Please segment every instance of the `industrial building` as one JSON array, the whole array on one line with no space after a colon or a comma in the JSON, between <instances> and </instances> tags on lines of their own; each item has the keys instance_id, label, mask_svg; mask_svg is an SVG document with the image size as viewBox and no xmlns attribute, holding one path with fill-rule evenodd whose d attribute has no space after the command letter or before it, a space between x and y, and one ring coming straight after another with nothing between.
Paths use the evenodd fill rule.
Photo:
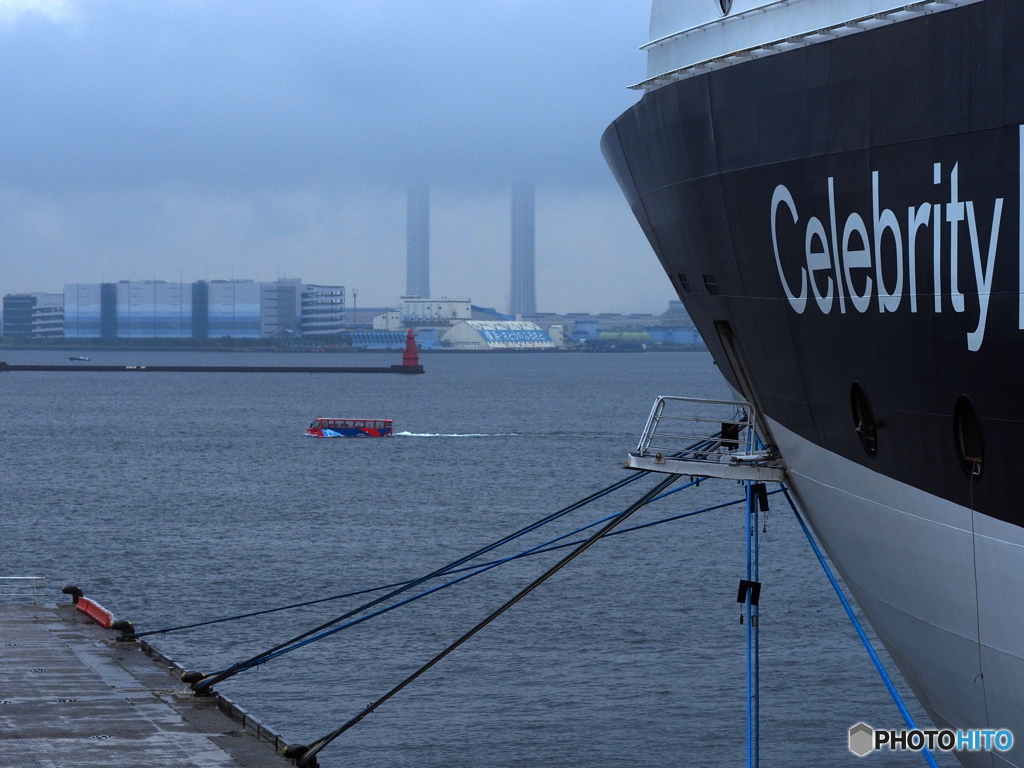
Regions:
<instances>
[{"instance_id":1,"label":"industrial building","mask_svg":"<svg viewBox=\"0 0 1024 768\"><path fill-rule=\"evenodd\" d=\"M116 311L116 284L66 284L63 296L64 304L64 336L71 338L104 338L109 339L117 337Z\"/></svg>"},{"instance_id":2,"label":"industrial building","mask_svg":"<svg viewBox=\"0 0 1024 768\"><path fill-rule=\"evenodd\" d=\"M402 331L388 330L375 330L371 331L356 331L348 333L351 347L370 350L403 350L406 343L406 333Z\"/></svg>"},{"instance_id":3,"label":"industrial building","mask_svg":"<svg viewBox=\"0 0 1024 768\"><path fill-rule=\"evenodd\" d=\"M446 298L438 299L422 298L418 296L402 296L397 311L401 322L407 327L416 326L449 326L460 320L472 319L472 305L470 299L450 299Z\"/></svg>"},{"instance_id":4,"label":"industrial building","mask_svg":"<svg viewBox=\"0 0 1024 768\"><path fill-rule=\"evenodd\" d=\"M555 340L557 335L561 335L571 343L585 343L598 340L604 332L649 333L653 345L680 346L703 346L703 342L680 301L671 300L666 312L660 314L574 313L561 314L553 313L538 313L520 318L537 324Z\"/></svg>"},{"instance_id":5,"label":"industrial building","mask_svg":"<svg viewBox=\"0 0 1024 768\"><path fill-rule=\"evenodd\" d=\"M307 284L301 286L300 335L306 337L341 334L345 329L346 316L345 301L345 289L341 286L332 286Z\"/></svg>"},{"instance_id":6,"label":"industrial building","mask_svg":"<svg viewBox=\"0 0 1024 768\"><path fill-rule=\"evenodd\" d=\"M216 280L191 283L170 283L162 281L127 281L99 284L66 284L63 296L63 335L68 338L130 339L135 338L248 339L314 337L342 333L345 322L345 291L343 286L307 285L296 278L261 284L250 280Z\"/></svg>"},{"instance_id":7,"label":"industrial building","mask_svg":"<svg viewBox=\"0 0 1024 768\"><path fill-rule=\"evenodd\" d=\"M441 338L441 345L454 349L476 350L553 349L555 345L547 333L534 323L522 321L486 321L466 320L458 323L450 328Z\"/></svg>"},{"instance_id":8,"label":"industrial building","mask_svg":"<svg viewBox=\"0 0 1024 768\"><path fill-rule=\"evenodd\" d=\"M284 279L271 283L260 283L260 338L270 338L291 335L301 335L301 280Z\"/></svg>"},{"instance_id":9,"label":"industrial building","mask_svg":"<svg viewBox=\"0 0 1024 768\"><path fill-rule=\"evenodd\" d=\"M208 338L223 338L252 339L261 338L261 303L262 295L261 284L252 281L232 280L213 280L208 283L208 300L206 308L208 323ZM202 306L198 310L202 314Z\"/></svg>"},{"instance_id":10,"label":"industrial building","mask_svg":"<svg viewBox=\"0 0 1024 768\"><path fill-rule=\"evenodd\" d=\"M152 281L137 281L116 283L116 325L118 338L190 338L192 334L192 322L193 310L191 285L187 284Z\"/></svg>"},{"instance_id":11,"label":"industrial building","mask_svg":"<svg viewBox=\"0 0 1024 768\"><path fill-rule=\"evenodd\" d=\"M415 296L403 296L397 309L378 310L372 319L373 330L387 330L394 331L412 328L419 330L433 328L441 332L463 320L487 320L491 321L514 320L514 317L500 313L492 308L473 305L470 299L425 299Z\"/></svg>"},{"instance_id":12,"label":"industrial building","mask_svg":"<svg viewBox=\"0 0 1024 768\"><path fill-rule=\"evenodd\" d=\"M5 295L3 302L4 333L13 338L58 338L63 335L64 315L63 294L39 293Z\"/></svg>"}]
</instances>

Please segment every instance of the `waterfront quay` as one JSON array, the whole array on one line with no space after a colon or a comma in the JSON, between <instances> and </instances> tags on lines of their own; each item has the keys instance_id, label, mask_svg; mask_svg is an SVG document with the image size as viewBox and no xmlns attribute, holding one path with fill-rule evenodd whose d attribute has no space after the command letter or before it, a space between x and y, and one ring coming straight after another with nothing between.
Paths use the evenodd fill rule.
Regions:
<instances>
[{"instance_id":1,"label":"waterfront quay","mask_svg":"<svg viewBox=\"0 0 1024 768\"><path fill-rule=\"evenodd\" d=\"M70 605L15 604L0 604L0 766L83 768L114 765L189 768L282 768L293 764L281 755L287 745L260 722L222 696L196 698L180 680L180 668L144 642L116 642L117 631L101 627Z\"/></svg>"}]
</instances>

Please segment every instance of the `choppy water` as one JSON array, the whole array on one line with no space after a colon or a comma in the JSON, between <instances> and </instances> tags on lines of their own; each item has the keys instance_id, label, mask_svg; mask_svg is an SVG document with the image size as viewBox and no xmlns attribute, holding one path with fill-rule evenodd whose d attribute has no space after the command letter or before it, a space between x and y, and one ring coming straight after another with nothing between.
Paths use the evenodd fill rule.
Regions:
<instances>
[{"instance_id":1,"label":"choppy water","mask_svg":"<svg viewBox=\"0 0 1024 768\"><path fill-rule=\"evenodd\" d=\"M63 583L73 583L142 630L397 581L422 574L623 477L618 465L639 434L655 394L723 396L726 390L708 354L438 355L425 357L425 376L137 373L0 373L0 574L45 574L53 600ZM745 637L735 593L744 569L744 523L738 506L601 542L322 754L324 766L738 766L744 763ZM923 765L921 755L853 757L846 749L846 729L860 719L879 727L901 727L897 713L790 513L775 498L762 543L762 759L764 766ZM540 573L558 554L510 564L232 679L220 689L293 741L311 741L347 719ZM211 672L354 606L351 600L154 639L157 646L187 666ZM390 417L401 434L390 440L312 440L301 433L313 416ZM635 524L740 497L741 487L711 482L637 512ZM238 364L238 353L94 352L93 363ZM646 479L524 540L524 548L620 509L642 493ZM320 355L315 364L388 365L381 355ZM1 351L7 362L64 362L68 353ZM245 364L311 364L310 356L249 353Z\"/></svg>"}]
</instances>

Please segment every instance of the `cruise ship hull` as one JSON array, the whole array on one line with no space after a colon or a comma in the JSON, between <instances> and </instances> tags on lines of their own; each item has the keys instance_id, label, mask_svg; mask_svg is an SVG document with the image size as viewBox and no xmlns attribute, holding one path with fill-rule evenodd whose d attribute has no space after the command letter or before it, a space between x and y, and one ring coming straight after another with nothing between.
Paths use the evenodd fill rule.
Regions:
<instances>
[{"instance_id":1,"label":"cruise ship hull","mask_svg":"<svg viewBox=\"0 0 1024 768\"><path fill-rule=\"evenodd\" d=\"M766 437L780 446L795 492L815 531L903 674L937 725L959 728L1009 728L1024 745L1024 514L1018 482L1024 409L1024 50L1024 3L985 0L686 78L649 92L606 130L602 149L648 239L726 378L764 412ZM1024 765L1024 747L1005 752L957 753L965 765ZM858 431L851 392L862 391L873 415L870 445ZM968 402L980 425L980 436L964 441L958 403Z\"/></svg>"}]
</instances>

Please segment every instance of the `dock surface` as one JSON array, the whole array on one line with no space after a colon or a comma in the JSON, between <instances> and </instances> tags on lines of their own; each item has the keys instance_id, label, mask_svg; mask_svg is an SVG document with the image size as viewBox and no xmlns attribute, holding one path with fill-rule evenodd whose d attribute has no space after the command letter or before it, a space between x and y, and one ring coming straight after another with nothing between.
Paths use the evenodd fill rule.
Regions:
<instances>
[{"instance_id":1,"label":"dock surface","mask_svg":"<svg viewBox=\"0 0 1024 768\"><path fill-rule=\"evenodd\" d=\"M224 712L224 699L197 699L187 694L187 686L170 674L168 660L147 655L148 648L139 643L114 643L116 632L102 628L68 605L0 604L0 766L82 768L118 766L145 766L153 768L283 768L293 764L275 752L285 746L277 739L269 740L256 721L245 722L236 706Z\"/></svg>"}]
</instances>

